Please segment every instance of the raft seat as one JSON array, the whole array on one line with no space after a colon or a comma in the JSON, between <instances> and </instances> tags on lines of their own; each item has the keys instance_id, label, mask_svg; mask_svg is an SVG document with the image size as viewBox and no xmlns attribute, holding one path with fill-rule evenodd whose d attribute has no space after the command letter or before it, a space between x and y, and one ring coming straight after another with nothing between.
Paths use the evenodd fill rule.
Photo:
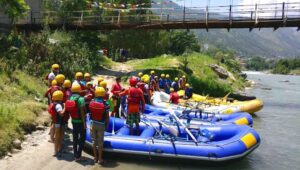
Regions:
<instances>
[{"instance_id":1,"label":"raft seat","mask_svg":"<svg viewBox=\"0 0 300 170\"><path fill-rule=\"evenodd\" d=\"M145 138L152 137L156 134L156 132L155 128L151 127L147 127L147 129L146 127L140 135L141 138ZM128 126L125 126L121 128L116 134L116 136L129 136L130 134L130 130Z\"/></svg>"},{"instance_id":2,"label":"raft seat","mask_svg":"<svg viewBox=\"0 0 300 170\"><path fill-rule=\"evenodd\" d=\"M125 126L123 126L116 134L116 136L119 136L130 135L130 131L129 127Z\"/></svg>"}]
</instances>

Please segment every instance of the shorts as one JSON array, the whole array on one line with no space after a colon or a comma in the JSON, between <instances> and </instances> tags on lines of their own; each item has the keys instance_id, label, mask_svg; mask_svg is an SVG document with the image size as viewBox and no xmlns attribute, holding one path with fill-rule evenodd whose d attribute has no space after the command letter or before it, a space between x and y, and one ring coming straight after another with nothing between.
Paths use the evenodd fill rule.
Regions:
<instances>
[{"instance_id":1,"label":"shorts","mask_svg":"<svg viewBox=\"0 0 300 170\"><path fill-rule=\"evenodd\" d=\"M90 131L93 143L94 144L99 147L103 147L104 140L105 124L92 122Z\"/></svg>"},{"instance_id":2,"label":"shorts","mask_svg":"<svg viewBox=\"0 0 300 170\"><path fill-rule=\"evenodd\" d=\"M130 115L129 113L127 117L126 124L128 124L129 126L133 126L134 123L139 123L140 121L140 114L138 113L130 113Z\"/></svg>"},{"instance_id":3,"label":"shorts","mask_svg":"<svg viewBox=\"0 0 300 170\"><path fill-rule=\"evenodd\" d=\"M54 124L55 129L56 128L59 128L63 126L60 124Z\"/></svg>"}]
</instances>

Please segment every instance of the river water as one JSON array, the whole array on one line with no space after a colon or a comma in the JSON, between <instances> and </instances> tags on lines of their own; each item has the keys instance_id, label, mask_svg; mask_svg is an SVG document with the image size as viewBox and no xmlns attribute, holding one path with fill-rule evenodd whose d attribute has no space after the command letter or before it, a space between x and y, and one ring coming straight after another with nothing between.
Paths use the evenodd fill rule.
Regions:
<instances>
[{"instance_id":1,"label":"river water","mask_svg":"<svg viewBox=\"0 0 300 170\"><path fill-rule=\"evenodd\" d=\"M195 161L175 162L155 160L150 161L146 159L142 160L137 160L134 158L127 158L116 161L117 165L114 168L121 169L140 169L142 170L149 169L226 169L230 170L237 169L254 169L279 170L288 169L286 170L300 169L300 76L295 76L273 75L254 72L247 72L248 79L253 80L258 84L252 89L246 90L246 94L254 95L258 98L264 100L264 108L254 116L254 124L253 128L257 130L261 138L261 145L253 152L243 159L223 164L209 164L195 163Z\"/></svg>"}]
</instances>

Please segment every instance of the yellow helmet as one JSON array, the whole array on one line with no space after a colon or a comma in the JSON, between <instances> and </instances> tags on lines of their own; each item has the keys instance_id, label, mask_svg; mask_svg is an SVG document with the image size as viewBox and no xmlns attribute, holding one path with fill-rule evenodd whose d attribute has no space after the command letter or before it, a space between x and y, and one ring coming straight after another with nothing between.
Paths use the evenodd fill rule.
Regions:
<instances>
[{"instance_id":1,"label":"yellow helmet","mask_svg":"<svg viewBox=\"0 0 300 170\"><path fill-rule=\"evenodd\" d=\"M148 84L150 82L150 78L148 77L146 77L143 82Z\"/></svg>"},{"instance_id":2,"label":"yellow helmet","mask_svg":"<svg viewBox=\"0 0 300 170\"><path fill-rule=\"evenodd\" d=\"M174 88L170 88L170 92L174 92Z\"/></svg>"},{"instance_id":3,"label":"yellow helmet","mask_svg":"<svg viewBox=\"0 0 300 170\"><path fill-rule=\"evenodd\" d=\"M57 85L57 81L54 79L53 81L52 79L51 86L53 86Z\"/></svg>"},{"instance_id":4,"label":"yellow helmet","mask_svg":"<svg viewBox=\"0 0 300 170\"><path fill-rule=\"evenodd\" d=\"M91 83L93 82L87 82L86 85L86 87L94 85Z\"/></svg>"},{"instance_id":5,"label":"yellow helmet","mask_svg":"<svg viewBox=\"0 0 300 170\"><path fill-rule=\"evenodd\" d=\"M106 81L102 81L101 83L100 81L100 87L106 88L107 86L107 82Z\"/></svg>"},{"instance_id":6,"label":"yellow helmet","mask_svg":"<svg viewBox=\"0 0 300 170\"><path fill-rule=\"evenodd\" d=\"M85 73L84 76L84 78L89 77L90 78L91 77L90 73Z\"/></svg>"},{"instance_id":7,"label":"yellow helmet","mask_svg":"<svg viewBox=\"0 0 300 170\"><path fill-rule=\"evenodd\" d=\"M185 79L187 77L184 75L181 77Z\"/></svg>"},{"instance_id":8,"label":"yellow helmet","mask_svg":"<svg viewBox=\"0 0 300 170\"><path fill-rule=\"evenodd\" d=\"M170 75L168 74L166 74L166 78L170 78Z\"/></svg>"},{"instance_id":9,"label":"yellow helmet","mask_svg":"<svg viewBox=\"0 0 300 170\"><path fill-rule=\"evenodd\" d=\"M57 82L58 83L63 84L65 80L65 76L62 74L58 74L55 78L55 79Z\"/></svg>"},{"instance_id":10,"label":"yellow helmet","mask_svg":"<svg viewBox=\"0 0 300 170\"><path fill-rule=\"evenodd\" d=\"M106 92L104 88L102 87L97 87L95 91L95 96L97 97L101 97L105 96L105 92Z\"/></svg>"},{"instance_id":11,"label":"yellow helmet","mask_svg":"<svg viewBox=\"0 0 300 170\"><path fill-rule=\"evenodd\" d=\"M77 72L75 75L76 80L78 77L83 77L83 73L81 72Z\"/></svg>"},{"instance_id":12,"label":"yellow helmet","mask_svg":"<svg viewBox=\"0 0 300 170\"><path fill-rule=\"evenodd\" d=\"M51 66L52 70L57 69L59 69L59 65L58 64L54 64Z\"/></svg>"},{"instance_id":13,"label":"yellow helmet","mask_svg":"<svg viewBox=\"0 0 300 170\"><path fill-rule=\"evenodd\" d=\"M179 80L178 77L175 77L175 81L178 81Z\"/></svg>"},{"instance_id":14,"label":"yellow helmet","mask_svg":"<svg viewBox=\"0 0 300 170\"><path fill-rule=\"evenodd\" d=\"M185 87L189 87L191 86L187 83L186 85L185 83Z\"/></svg>"},{"instance_id":15,"label":"yellow helmet","mask_svg":"<svg viewBox=\"0 0 300 170\"><path fill-rule=\"evenodd\" d=\"M65 80L63 84L64 87L66 88L70 88L71 86L71 81L69 80Z\"/></svg>"},{"instance_id":16,"label":"yellow helmet","mask_svg":"<svg viewBox=\"0 0 300 170\"><path fill-rule=\"evenodd\" d=\"M155 74L155 71L153 70L149 73L154 74Z\"/></svg>"},{"instance_id":17,"label":"yellow helmet","mask_svg":"<svg viewBox=\"0 0 300 170\"><path fill-rule=\"evenodd\" d=\"M80 85L76 83L77 84L73 84L71 88L71 91L74 93L80 93L81 91L81 86Z\"/></svg>"},{"instance_id":18,"label":"yellow helmet","mask_svg":"<svg viewBox=\"0 0 300 170\"><path fill-rule=\"evenodd\" d=\"M161 74L161 77L164 78L165 76L165 74Z\"/></svg>"},{"instance_id":19,"label":"yellow helmet","mask_svg":"<svg viewBox=\"0 0 300 170\"><path fill-rule=\"evenodd\" d=\"M64 96L63 92L59 90L58 90L54 92L52 96L52 100L55 101L62 101Z\"/></svg>"},{"instance_id":20,"label":"yellow helmet","mask_svg":"<svg viewBox=\"0 0 300 170\"><path fill-rule=\"evenodd\" d=\"M143 75L142 71L141 73L140 71L138 74L139 77L142 77Z\"/></svg>"},{"instance_id":21,"label":"yellow helmet","mask_svg":"<svg viewBox=\"0 0 300 170\"><path fill-rule=\"evenodd\" d=\"M99 84L101 82L104 81L104 78L102 77L97 77L99 78L97 79Z\"/></svg>"}]
</instances>

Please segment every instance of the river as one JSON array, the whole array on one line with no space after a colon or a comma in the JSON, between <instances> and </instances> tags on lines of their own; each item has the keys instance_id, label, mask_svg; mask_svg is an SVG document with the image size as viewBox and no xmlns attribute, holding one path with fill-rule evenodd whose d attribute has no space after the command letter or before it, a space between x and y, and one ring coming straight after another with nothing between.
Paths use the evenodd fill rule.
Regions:
<instances>
[{"instance_id":1,"label":"river","mask_svg":"<svg viewBox=\"0 0 300 170\"><path fill-rule=\"evenodd\" d=\"M248 79L256 81L256 86L252 89L245 90L248 95L254 95L258 98L264 100L264 108L254 116L254 124L253 128L257 130L261 137L261 145L253 152L243 159L223 164L200 164L193 161L185 162L153 161L142 160L138 161L123 159L117 161L119 165L116 167L122 169L193 169L226 169L230 170L237 169L258 169L279 170L288 169L286 170L300 169L300 76L290 76L265 74L257 72L247 72Z\"/></svg>"}]
</instances>

